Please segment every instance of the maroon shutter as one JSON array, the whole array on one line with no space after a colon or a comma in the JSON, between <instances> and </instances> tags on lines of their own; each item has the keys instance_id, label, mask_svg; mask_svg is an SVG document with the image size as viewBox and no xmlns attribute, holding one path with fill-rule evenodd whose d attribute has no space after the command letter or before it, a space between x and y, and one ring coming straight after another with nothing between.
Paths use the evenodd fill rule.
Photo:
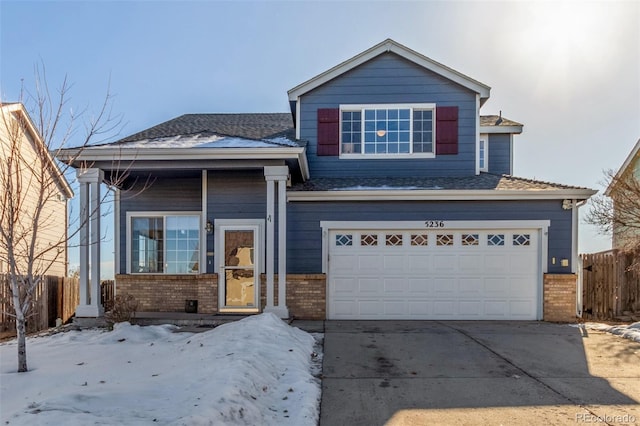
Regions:
<instances>
[{"instance_id":1,"label":"maroon shutter","mask_svg":"<svg viewBox=\"0 0 640 426\"><path fill-rule=\"evenodd\" d=\"M317 127L317 156L339 156L339 118L340 116L338 108L327 108L325 109L317 109L317 116L318 120Z\"/></svg>"},{"instance_id":2,"label":"maroon shutter","mask_svg":"<svg viewBox=\"0 0 640 426\"><path fill-rule=\"evenodd\" d=\"M436 155L454 155L458 154L458 109L457 105L452 107L436 107Z\"/></svg>"}]
</instances>

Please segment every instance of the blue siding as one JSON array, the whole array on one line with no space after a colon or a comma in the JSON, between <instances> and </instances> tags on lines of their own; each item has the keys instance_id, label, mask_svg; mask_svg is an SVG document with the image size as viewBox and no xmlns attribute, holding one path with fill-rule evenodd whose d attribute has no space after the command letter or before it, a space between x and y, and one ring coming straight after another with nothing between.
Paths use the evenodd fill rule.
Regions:
<instances>
[{"instance_id":1,"label":"blue siding","mask_svg":"<svg viewBox=\"0 0 640 426\"><path fill-rule=\"evenodd\" d=\"M207 216L213 223L215 219L260 219L266 217L266 182L262 170L255 170L251 171L208 171L208 177ZM215 235L207 235L207 252L213 252L215 248L214 241ZM207 273L216 272L212 257L207 256Z\"/></svg>"},{"instance_id":2,"label":"blue siding","mask_svg":"<svg viewBox=\"0 0 640 426\"><path fill-rule=\"evenodd\" d=\"M288 242L287 249L289 273L318 273L322 270L321 234L320 221L418 221L427 219L450 220L551 220L548 238L548 269L550 273L566 273L571 271L571 267L560 267L560 259L571 259L572 254L571 247L571 210L562 210L560 200L546 200L544 201L476 201L472 202L454 201L437 201L423 202L417 201L389 202L291 202L288 207ZM554 256L557 261L554 266L550 261Z\"/></svg>"},{"instance_id":3,"label":"blue siding","mask_svg":"<svg viewBox=\"0 0 640 426\"><path fill-rule=\"evenodd\" d=\"M126 273L126 231L127 225L126 218L127 212L142 211L159 212L182 211L201 211L201 177L157 177L152 181L151 186L143 190L138 194L135 187L129 192L121 193L120 210L120 273ZM128 193L137 195L129 197Z\"/></svg>"},{"instance_id":4,"label":"blue siding","mask_svg":"<svg viewBox=\"0 0 640 426\"><path fill-rule=\"evenodd\" d=\"M385 53L304 95L301 99L300 138L309 141L307 155L312 178L349 176L350 177L396 177L463 176L475 174L475 134L477 115L474 92L410 62L392 53ZM316 152L317 124L317 108L336 108L341 104L376 104L379 103L435 103L440 106L459 106L459 155L442 155L432 159L377 159L341 160L336 157L317 157Z\"/></svg>"},{"instance_id":5,"label":"blue siding","mask_svg":"<svg viewBox=\"0 0 640 426\"><path fill-rule=\"evenodd\" d=\"M513 174L511 168L511 151L510 134L494 134L489 135L488 148L489 152L488 165L488 172L496 174Z\"/></svg>"}]
</instances>

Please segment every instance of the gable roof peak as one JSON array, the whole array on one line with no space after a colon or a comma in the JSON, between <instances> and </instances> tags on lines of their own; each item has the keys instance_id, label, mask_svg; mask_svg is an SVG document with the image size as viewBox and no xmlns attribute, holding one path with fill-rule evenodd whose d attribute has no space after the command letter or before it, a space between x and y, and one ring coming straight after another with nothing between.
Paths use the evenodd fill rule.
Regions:
<instances>
[{"instance_id":1,"label":"gable roof peak","mask_svg":"<svg viewBox=\"0 0 640 426\"><path fill-rule=\"evenodd\" d=\"M618 171L608 186L605 191L605 195L610 196L616 184L626 173L629 167L634 163L636 158L640 158L640 138L638 140L627 157Z\"/></svg>"},{"instance_id":2,"label":"gable roof peak","mask_svg":"<svg viewBox=\"0 0 640 426\"><path fill-rule=\"evenodd\" d=\"M362 64L367 62L384 53L394 53L424 68L442 76L473 91L479 95L482 104L489 98L490 92L490 87L459 72L403 45L390 38L388 38L383 41L347 60L320 74L302 83L288 91L289 101L296 101L298 97L355 68Z\"/></svg>"}]
</instances>

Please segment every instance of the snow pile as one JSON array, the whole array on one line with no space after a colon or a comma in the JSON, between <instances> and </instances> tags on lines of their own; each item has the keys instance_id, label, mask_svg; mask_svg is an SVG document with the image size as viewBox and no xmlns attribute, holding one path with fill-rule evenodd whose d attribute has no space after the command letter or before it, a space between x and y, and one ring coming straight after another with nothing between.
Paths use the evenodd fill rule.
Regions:
<instances>
[{"instance_id":1,"label":"snow pile","mask_svg":"<svg viewBox=\"0 0 640 426\"><path fill-rule=\"evenodd\" d=\"M612 326L604 324L598 323L585 323L585 326L590 329L612 333L637 342L640 342L640 322L638 322L628 325L618 325Z\"/></svg>"},{"instance_id":2,"label":"snow pile","mask_svg":"<svg viewBox=\"0 0 640 426\"><path fill-rule=\"evenodd\" d=\"M289 326L272 314L261 314L202 333L174 333L174 325L142 327L121 323L111 332L96 330L72 331L51 336L28 339L27 346L30 373L15 373L17 352L15 341L0 345L0 417L2 424L17 425L50 424L60 425L113 424L141 425L156 424L186 425L209 424L239 425L252 424L275 425L317 425L321 383L312 374L318 371L319 356L314 354L315 339L308 333Z\"/></svg>"}]
</instances>

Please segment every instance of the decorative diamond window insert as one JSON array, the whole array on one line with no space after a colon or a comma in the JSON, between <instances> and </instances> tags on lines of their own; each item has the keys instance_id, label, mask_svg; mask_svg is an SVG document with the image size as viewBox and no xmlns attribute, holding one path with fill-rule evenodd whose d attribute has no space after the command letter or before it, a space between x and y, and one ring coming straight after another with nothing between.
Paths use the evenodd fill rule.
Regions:
<instances>
[{"instance_id":1,"label":"decorative diamond window insert","mask_svg":"<svg viewBox=\"0 0 640 426\"><path fill-rule=\"evenodd\" d=\"M487 237L487 241L489 246L504 246L505 241L504 236L504 234L489 234Z\"/></svg>"},{"instance_id":2,"label":"decorative diamond window insert","mask_svg":"<svg viewBox=\"0 0 640 426\"><path fill-rule=\"evenodd\" d=\"M477 234L462 234L462 245L465 246L478 246L479 244L479 235Z\"/></svg>"},{"instance_id":3,"label":"decorative diamond window insert","mask_svg":"<svg viewBox=\"0 0 640 426\"><path fill-rule=\"evenodd\" d=\"M513 245L516 246L529 246L530 244L530 234L514 234L513 237Z\"/></svg>"},{"instance_id":4,"label":"decorative diamond window insert","mask_svg":"<svg viewBox=\"0 0 640 426\"><path fill-rule=\"evenodd\" d=\"M387 234L386 237L386 246L402 246L403 239L402 238L402 234Z\"/></svg>"},{"instance_id":5,"label":"decorative diamond window insert","mask_svg":"<svg viewBox=\"0 0 640 426\"><path fill-rule=\"evenodd\" d=\"M411 237L411 246L427 246L428 244L428 235L426 234L412 234Z\"/></svg>"},{"instance_id":6,"label":"decorative diamond window insert","mask_svg":"<svg viewBox=\"0 0 640 426\"><path fill-rule=\"evenodd\" d=\"M337 247L346 246L352 246L353 244L353 239L351 234L338 234L337 233L335 242Z\"/></svg>"},{"instance_id":7,"label":"decorative diamond window insert","mask_svg":"<svg viewBox=\"0 0 640 426\"><path fill-rule=\"evenodd\" d=\"M362 235L361 236L361 246L377 246L378 244L378 236L375 234L364 234Z\"/></svg>"},{"instance_id":8,"label":"decorative diamond window insert","mask_svg":"<svg viewBox=\"0 0 640 426\"><path fill-rule=\"evenodd\" d=\"M454 245L454 239L453 234L440 234L438 235L437 236L437 241L436 239L437 246L450 246Z\"/></svg>"}]
</instances>

